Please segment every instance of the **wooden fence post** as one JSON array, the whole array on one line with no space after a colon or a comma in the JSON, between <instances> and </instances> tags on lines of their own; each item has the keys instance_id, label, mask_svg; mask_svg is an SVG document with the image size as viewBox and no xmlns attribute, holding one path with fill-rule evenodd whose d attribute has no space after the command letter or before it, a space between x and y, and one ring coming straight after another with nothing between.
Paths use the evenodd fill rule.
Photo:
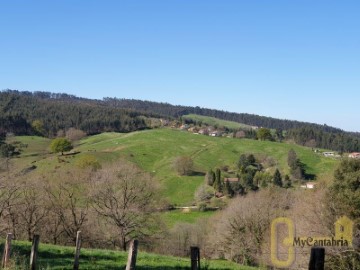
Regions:
<instances>
[{"instance_id":1,"label":"wooden fence post","mask_svg":"<svg viewBox=\"0 0 360 270\"><path fill-rule=\"evenodd\" d=\"M138 240L134 240L132 241L131 241L129 249L128 258L126 268L126 270L135 270L136 264L137 253L138 247Z\"/></svg>"},{"instance_id":2,"label":"wooden fence post","mask_svg":"<svg viewBox=\"0 0 360 270\"><path fill-rule=\"evenodd\" d=\"M191 259L191 270L200 270L200 249L197 247L190 247Z\"/></svg>"},{"instance_id":3,"label":"wooden fence post","mask_svg":"<svg viewBox=\"0 0 360 270\"><path fill-rule=\"evenodd\" d=\"M313 247L311 250L311 255L309 265L309 270L324 270L325 256L325 248L321 247Z\"/></svg>"},{"instance_id":4,"label":"wooden fence post","mask_svg":"<svg viewBox=\"0 0 360 270\"><path fill-rule=\"evenodd\" d=\"M7 236L4 248L4 251L2 261L2 268L6 268L8 266L10 258L11 248L11 241L13 237L12 233L8 233Z\"/></svg>"},{"instance_id":5,"label":"wooden fence post","mask_svg":"<svg viewBox=\"0 0 360 270\"><path fill-rule=\"evenodd\" d=\"M76 243L76 248L75 252L74 265L73 269L76 270L80 269L79 268L79 260L81 245L81 231L79 231L77 232Z\"/></svg>"},{"instance_id":6,"label":"wooden fence post","mask_svg":"<svg viewBox=\"0 0 360 270\"><path fill-rule=\"evenodd\" d=\"M36 268L37 259L38 255L38 249L40 237L39 235L34 235L33 242L32 240L32 245L30 257L30 268L31 270L35 270Z\"/></svg>"}]
</instances>

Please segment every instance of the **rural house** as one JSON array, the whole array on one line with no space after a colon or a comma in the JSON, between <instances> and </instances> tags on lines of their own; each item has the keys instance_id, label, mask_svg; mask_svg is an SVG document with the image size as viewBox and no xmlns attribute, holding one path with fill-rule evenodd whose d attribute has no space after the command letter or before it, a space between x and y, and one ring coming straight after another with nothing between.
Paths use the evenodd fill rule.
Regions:
<instances>
[{"instance_id":1,"label":"rural house","mask_svg":"<svg viewBox=\"0 0 360 270\"><path fill-rule=\"evenodd\" d=\"M360 153L356 152L349 154L348 158L349 157L350 158L359 159L360 157Z\"/></svg>"},{"instance_id":2,"label":"rural house","mask_svg":"<svg viewBox=\"0 0 360 270\"><path fill-rule=\"evenodd\" d=\"M312 182L309 182L304 185L301 185L301 188L310 189L314 189L316 187L316 183Z\"/></svg>"}]
</instances>

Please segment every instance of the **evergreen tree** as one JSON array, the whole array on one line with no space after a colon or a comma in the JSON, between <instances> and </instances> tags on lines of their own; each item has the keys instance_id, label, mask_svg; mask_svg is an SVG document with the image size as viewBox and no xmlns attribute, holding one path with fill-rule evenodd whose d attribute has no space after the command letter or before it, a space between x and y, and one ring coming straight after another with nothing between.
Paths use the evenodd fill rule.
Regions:
<instances>
[{"instance_id":1,"label":"evergreen tree","mask_svg":"<svg viewBox=\"0 0 360 270\"><path fill-rule=\"evenodd\" d=\"M225 195L230 196L228 197L233 197L234 195L234 190L232 188L230 183L228 182L230 181L225 181L224 185L225 185L224 191Z\"/></svg>"},{"instance_id":2,"label":"evergreen tree","mask_svg":"<svg viewBox=\"0 0 360 270\"><path fill-rule=\"evenodd\" d=\"M306 174L305 170L305 166L300 160L297 156L296 152L292 149L290 149L288 153L288 157L287 161L290 168L291 175L297 179L304 179Z\"/></svg>"},{"instance_id":3,"label":"evergreen tree","mask_svg":"<svg viewBox=\"0 0 360 270\"><path fill-rule=\"evenodd\" d=\"M280 172L277 168L276 170L273 177L273 181L274 185L281 187L283 186L282 179Z\"/></svg>"},{"instance_id":4,"label":"evergreen tree","mask_svg":"<svg viewBox=\"0 0 360 270\"><path fill-rule=\"evenodd\" d=\"M256 162L256 160L253 154L249 154L247 157L247 161L248 165L254 165Z\"/></svg>"},{"instance_id":5,"label":"evergreen tree","mask_svg":"<svg viewBox=\"0 0 360 270\"><path fill-rule=\"evenodd\" d=\"M329 188L328 193L326 197L327 201L327 206L330 219L328 223L329 228L333 228L333 222L343 215L351 219L354 223L354 229L356 233L360 230L360 160L352 159L344 159L340 164L337 170L335 171L333 184ZM360 249L358 233L353 234L353 249L346 252L333 255L329 257L328 269L337 269L341 270L354 269L360 269L360 258L359 253Z\"/></svg>"},{"instance_id":6,"label":"evergreen tree","mask_svg":"<svg viewBox=\"0 0 360 270\"><path fill-rule=\"evenodd\" d=\"M245 195L245 188L240 184L242 183L237 182L232 185L232 189L234 192L234 194L243 195Z\"/></svg>"},{"instance_id":7,"label":"evergreen tree","mask_svg":"<svg viewBox=\"0 0 360 270\"><path fill-rule=\"evenodd\" d=\"M254 185L254 175L252 171L248 171L250 172L243 173L239 176L241 184L246 190L254 190L258 189L258 186L256 185Z\"/></svg>"},{"instance_id":8,"label":"evergreen tree","mask_svg":"<svg viewBox=\"0 0 360 270\"><path fill-rule=\"evenodd\" d=\"M278 142L282 142L284 138L283 134L283 130L281 129L276 129L275 133L276 139Z\"/></svg>"},{"instance_id":9,"label":"evergreen tree","mask_svg":"<svg viewBox=\"0 0 360 270\"><path fill-rule=\"evenodd\" d=\"M250 165L247 157L246 154L241 154L238 161L237 165L239 170L243 172L245 172L246 167L249 165Z\"/></svg>"},{"instance_id":10,"label":"evergreen tree","mask_svg":"<svg viewBox=\"0 0 360 270\"><path fill-rule=\"evenodd\" d=\"M288 156L287 161L288 165L290 168L291 169L295 169L297 165L297 155L295 151L293 150L295 149L290 149L288 153Z\"/></svg>"},{"instance_id":11,"label":"evergreen tree","mask_svg":"<svg viewBox=\"0 0 360 270\"><path fill-rule=\"evenodd\" d=\"M331 200L337 204L331 205L339 211L333 211L340 215L345 215L352 219L360 224L360 165L360 160L356 159L347 159L343 160L334 174L334 181L332 185L329 192Z\"/></svg>"},{"instance_id":12,"label":"evergreen tree","mask_svg":"<svg viewBox=\"0 0 360 270\"><path fill-rule=\"evenodd\" d=\"M221 192L223 191L223 185L221 177L221 170L217 168L215 174L215 179L214 184L213 186L216 191Z\"/></svg>"}]
</instances>

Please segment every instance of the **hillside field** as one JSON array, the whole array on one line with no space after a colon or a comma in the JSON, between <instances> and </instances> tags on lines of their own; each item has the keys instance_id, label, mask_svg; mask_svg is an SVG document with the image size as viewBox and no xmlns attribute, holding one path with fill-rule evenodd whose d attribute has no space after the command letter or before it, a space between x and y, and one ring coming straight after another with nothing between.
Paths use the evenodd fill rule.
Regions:
<instances>
[{"instance_id":1,"label":"hillside field","mask_svg":"<svg viewBox=\"0 0 360 270\"><path fill-rule=\"evenodd\" d=\"M235 170L240 154L254 154L258 159L271 158L277 162L271 169L279 168L283 175L289 173L287 162L288 151L293 148L302 162L306 165L307 173L316 175L318 181L330 182L334 171L339 161L332 158L327 158L318 153L313 152L311 148L302 147L294 144L220 137L212 137L194 134L176 129L163 128L129 133L105 133L86 137L74 144L73 155L63 155L50 153L50 139L34 136L17 136L9 139L28 145L22 151L20 156L12 159L10 167L17 174L23 173L26 168L31 167L35 168L27 173L29 180L33 177L42 176L51 180L54 175L64 169L77 167L77 161L87 155L93 156L102 164L113 162L118 162L124 159L137 165L142 169L150 173L160 184L160 197L165 199L174 206L189 206L194 204L194 194L196 190L204 181L204 175L207 170L225 166L229 166L229 171ZM126 254L115 251L85 250L82 254L82 269L115 269L126 261ZM46 245L41 245L42 255L41 262L45 269L71 269L71 261L73 257L73 248L69 248ZM139 269L186 269L190 263L188 259L170 257L147 254L141 252L139 259ZM201 219L205 219L222 212L216 211L201 212L196 210L184 211L179 209L161 213L162 219L170 229L180 222L187 223L196 223ZM173 162L179 156L190 156L194 161L194 174L190 176L179 176L173 167ZM252 269L228 264L224 262L210 261L210 269ZM18 242L18 253L23 260L27 252L29 243ZM299 188L297 183L294 188ZM305 190L300 192L309 192Z\"/></svg>"},{"instance_id":2,"label":"hillside field","mask_svg":"<svg viewBox=\"0 0 360 270\"><path fill-rule=\"evenodd\" d=\"M212 126L225 127L231 129L251 129L253 128L249 125L244 124L232 121L223 120L218 118L194 114L190 114L182 116L183 119L190 119L194 121L201 122L208 125Z\"/></svg>"},{"instance_id":3,"label":"hillside field","mask_svg":"<svg viewBox=\"0 0 360 270\"><path fill-rule=\"evenodd\" d=\"M227 165L233 170L240 155L252 153L257 157L271 157L276 161L276 165L283 175L289 173L287 162L288 151L293 148L301 160L306 166L307 173L316 175L318 179L331 180L334 169L338 161L331 158L326 158L308 148L293 144L253 140L203 136L173 129L157 129L128 133L105 133L84 138L75 145L74 151L80 151L77 155L63 157L49 153L49 139L33 136L14 137L14 139L28 144L19 158L14 159L16 170L20 170L34 164L38 167L32 172L46 174L56 170L61 166L76 166L76 160L85 155L93 155L102 163L113 162L120 158L123 158L138 165L139 167L152 174L162 185L162 194L172 204L180 206L188 206L194 202L194 193L198 186L204 182L204 175L207 170ZM196 173L191 176L179 176L173 168L173 163L177 156L192 156L194 161ZM59 158L67 162L59 163Z\"/></svg>"}]
</instances>

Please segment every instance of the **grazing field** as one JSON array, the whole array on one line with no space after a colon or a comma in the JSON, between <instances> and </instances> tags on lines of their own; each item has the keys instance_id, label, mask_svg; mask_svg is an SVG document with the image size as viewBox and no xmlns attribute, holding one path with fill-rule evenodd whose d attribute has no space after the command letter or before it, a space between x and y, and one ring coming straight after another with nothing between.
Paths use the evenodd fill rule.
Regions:
<instances>
[{"instance_id":1,"label":"grazing field","mask_svg":"<svg viewBox=\"0 0 360 270\"><path fill-rule=\"evenodd\" d=\"M293 148L302 162L306 165L307 173L316 175L318 179L330 180L338 161L331 158L326 158L308 148L293 144L245 139L237 139L197 135L182 131L171 129L155 129L124 134L116 133L105 133L85 138L79 142L73 151L79 151L80 154L62 157L55 154L48 154L49 140L38 137L16 137L16 140L30 144L23 152L21 156L13 161L18 171L34 163L37 168L32 173L50 174L60 167L71 167L76 166L76 161L84 155L93 155L102 163L114 162L120 158L123 158L138 165L142 169L152 174L159 182L162 188L161 193L171 204L179 206L188 206L194 203L194 192L204 181L204 176L207 170L223 166L229 166L230 170L235 168L240 155L252 153L259 158L271 157L275 162L275 167L279 168L282 174L290 173L287 163L287 155L289 150ZM173 163L177 156L190 156L194 161L194 173L189 176L179 176L173 168Z\"/></svg>"},{"instance_id":2,"label":"grazing field","mask_svg":"<svg viewBox=\"0 0 360 270\"><path fill-rule=\"evenodd\" d=\"M172 227L177 223L196 223L200 219L204 219L206 220L214 214L214 212L212 211L207 211L203 212L196 210L185 211L180 209L169 211L162 213L162 217L167 226L171 228Z\"/></svg>"},{"instance_id":3,"label":"grazing field","mask_svg":"<svg viewBox=\"0 0 360 270\"><path fill-rule=\"evenodd\" d=\"M213 117L205 116L194 114L189 114L182 117L185 119L190 119L194 121L201 122L204 124L206 124L212 126L216 126L221 127L219 126L225 127L231 129L249 129L253 128L249 125L244 124L232 121L229 121L220 119Z\"/></svg>"},{"instance_id":4,"label":"grazing field","mask_svg":"<svg viewBox=\"0 0 360 270\"><path fill-rule=\"evenodd\" d=\"M80 257L80 269L88 270L103 269L113 270L118 269L125 269L127 258L127 253L113 250L87 249L82 249ZM38 262L38 269L55 270L69 270L73 269L74 247L67 247L44 244L40 243L39 247ZM157 270L178 270L190 268L190 259L177 257L157 255L144 252L139 250L136 269L144 270L148 269ZM14 265L11 269L28 269L29 257L31 246L31 242L13 241L12 255L11 258ZM222 260L206 260L202 259L202 266L207 269L232 270L254 270L258 268L237 265L237 264ZM3 250L3 242L1 242L0 249Z\"/></svg>"}]
</instances>

